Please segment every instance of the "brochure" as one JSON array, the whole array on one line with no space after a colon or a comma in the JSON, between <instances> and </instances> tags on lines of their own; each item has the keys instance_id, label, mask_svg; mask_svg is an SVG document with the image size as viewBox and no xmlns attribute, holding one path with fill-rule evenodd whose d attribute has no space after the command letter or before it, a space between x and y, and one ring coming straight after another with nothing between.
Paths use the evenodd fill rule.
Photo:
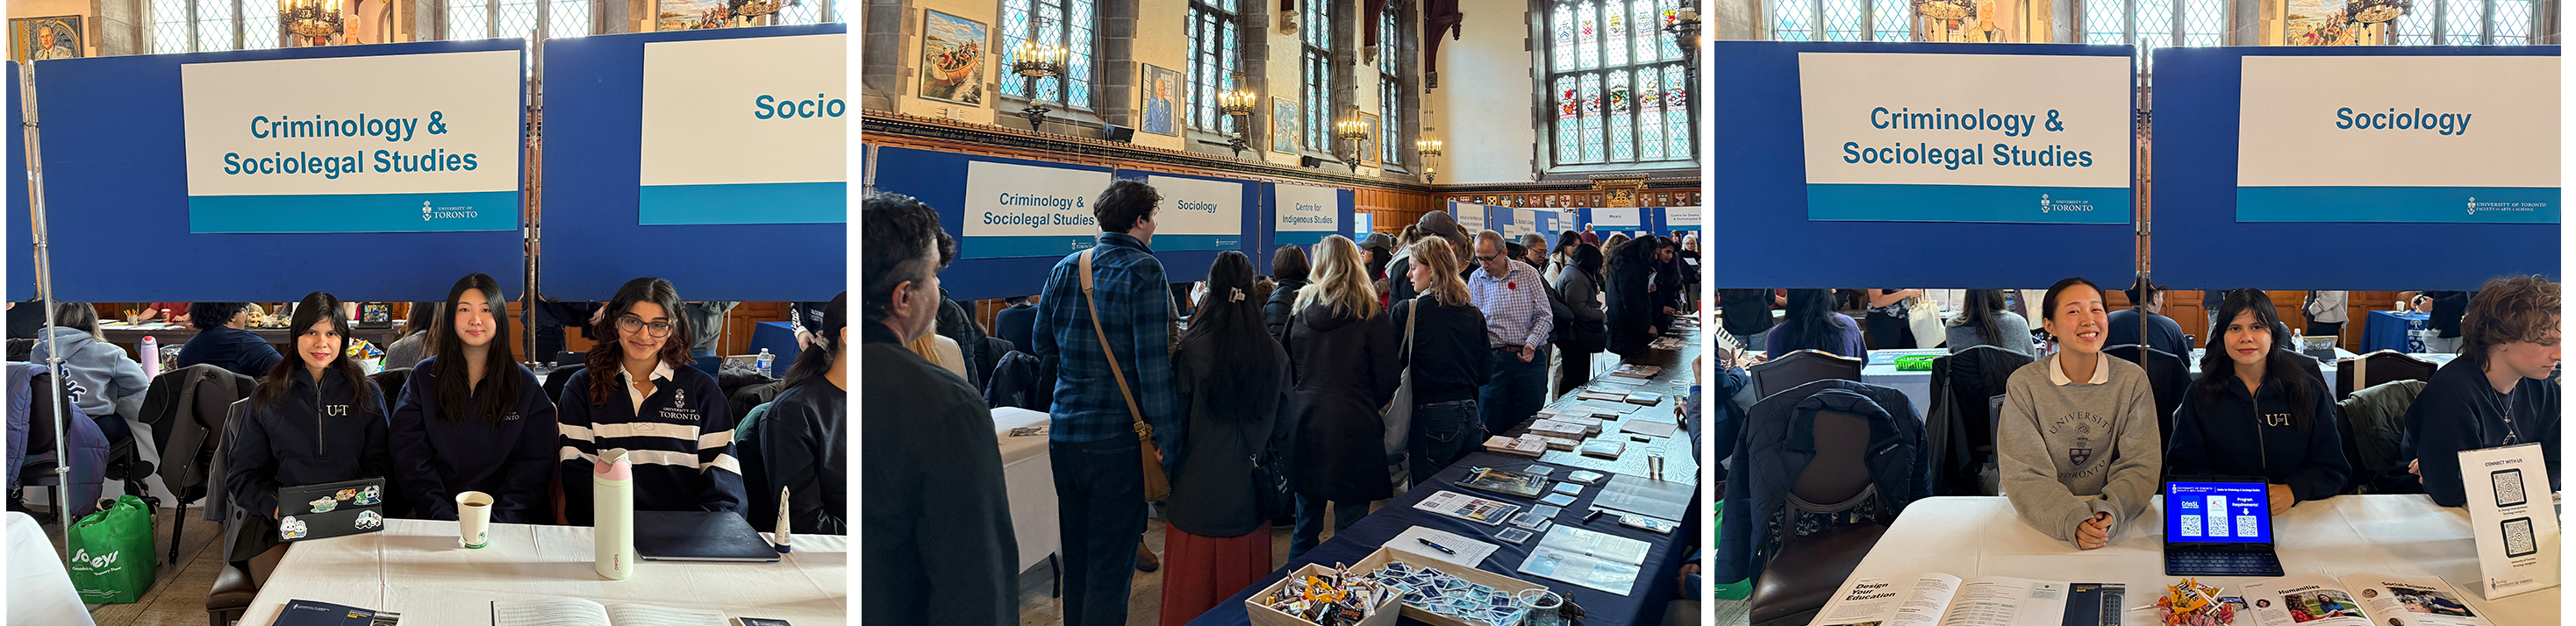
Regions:
<instances>
[{"instance_id":1,"label":"brochure","mask_svg":"<svg viewBox=\"0 0 2576 626\"><path fill-rule=\"evenodd\" d=\"M1637 582L1648 548L1645 542L1562 525L1554 525L1517 570L1523 573L1571 583L1624 596L1629 595Z\"/></svg>"},{"instance_id":2,"label":"brochure","mask_svg":"<svg viewBox=\"0 0 2576 626\"><path fill-rule=\"evenodd\" d=\"M1821 626L2055 626L2081 624L2119 624L2125 590L2123 585L2045 581L2005 577L1962 578L1940 573L1926 573L1910 578L1858 578L1836 592L1812 623Z\"/></svg>"},{"instance_id":3,"label":"brochure","mask_svg":"<svg viewBox=\"0 0 2576 626\"><path fill-rule=\"evenodd\" d=\"M2388 575L2364 573L2345 576L2339 579L2321 575L2297 575L2245 584L2243 594L2258 626L2368 626L2394 624L2401 626L2491 626L2491 622L2475 614L2465 601L2464 594L2437 577Z\"/></svg>"},{"instance_id":4,"label":"brochure","mask_svg":"<svg viewBox=\"0 0 2576 626\"><path fill-rule=\"evenodd\" d=\"M1537 497L1544 491L1547 480L1543 476L1518 471L1490 468L1470 468L1468 476L1459 482L1458 486L1529 498Z\"/></svg>"},{"instance_id":5,"label":"brochure","mask_svg":"<svg viewBox=\"0 0 2576 626\"><path fill-rule=\"evenodd\" d=\"M1520 506L1449 491L1440 491L1417 503L1414 508L1459 518L1488 525L1499 525L1510 518L1511 513L1518 510Z\"/></svg>"}]
</instances>

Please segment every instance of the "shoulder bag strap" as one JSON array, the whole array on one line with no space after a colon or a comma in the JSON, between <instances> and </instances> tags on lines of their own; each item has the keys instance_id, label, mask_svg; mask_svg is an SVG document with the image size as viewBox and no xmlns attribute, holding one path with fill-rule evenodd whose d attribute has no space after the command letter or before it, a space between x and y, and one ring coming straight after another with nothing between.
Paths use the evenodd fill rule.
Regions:
<instances>
[{"instance_id":1,"label":"shoulder bag strap","mask_svg":"<svg viewBox=\"0 0 2576 626\"><path fill-rule=\"evenodd\" d=\"M1092 257L1097 247L1081 252L1078 262L1080 277L1079 282L1089 316L1096 335L1133 420L1135 429L1141 438L1150 436L1153 428L1142 419L1141 413L1113 352L1100 320L1093 295L1094 287L1092 267Z\"/></svg>"}]
</instances>

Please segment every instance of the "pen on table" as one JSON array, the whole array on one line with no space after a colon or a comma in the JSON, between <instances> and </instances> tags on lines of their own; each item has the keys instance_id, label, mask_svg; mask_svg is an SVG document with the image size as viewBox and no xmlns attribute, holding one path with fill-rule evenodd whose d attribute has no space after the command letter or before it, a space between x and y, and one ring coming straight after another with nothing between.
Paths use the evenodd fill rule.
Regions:
<instances>
[{"instance_id":1,"label":"pen on table","mask_svg":"<svg viewBox=\"0 0 2576 626\"><path fill-rule=\"evenodd\" d=\"M1424 545L1428 546L1445 554L1456 555L1456 551L1426 539L1417 537L1417 541Z\"/></svg>"}]
</instances>

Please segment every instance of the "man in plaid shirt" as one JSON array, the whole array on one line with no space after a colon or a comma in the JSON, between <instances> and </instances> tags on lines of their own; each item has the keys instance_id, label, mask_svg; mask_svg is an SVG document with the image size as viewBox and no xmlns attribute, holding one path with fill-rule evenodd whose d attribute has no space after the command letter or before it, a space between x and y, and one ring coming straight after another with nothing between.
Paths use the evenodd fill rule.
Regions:
<instances>
[{"instance_id":1,"label":"man in plaid shirt","mask_svg":"<svg viewBox=\"0 0 2576 626\"><path fill-rule=\"evenodd\" d=\"M1493 362L1492 376L1480 391L1478 401L1487 432L1500 434L1534 414L1546 401L1549 336L1552 329L1552 311L1539 272L1526 263L1509 258L1502 235L1488 229L1478 234L1474 251L1478 265L1467 281L1471 302L1484 313Z\"/></svg>"},{"instance_id":2,"label":"man in plaid shirt","mask_svg":"<svg viewBox=\"0 0 2576 626\"><path fill-rule=\"evenodd\" d=\"M1057 366L1049 432L1049 453L1056 491L1064 567L1062 574L1064 623L1070 626L1124 626L1138 548L1148 521L1139 446L1128 404L1107 360L1114 355L1142 419L1155 428L1157 445L1168 450L1181 435L1170 355L1175 318L1166 273L1148 245L1157 226L1158 191L1139 180L1117 180L1102 192L1092 210L1102 230L1093 249L1093 303L1100 316L1099 332L1107 335L1109 354L1104 353L1082 290L1078 252L1058 262L1049 274L1032 329L1033 355Z\"/></svg>"}]
</instances>

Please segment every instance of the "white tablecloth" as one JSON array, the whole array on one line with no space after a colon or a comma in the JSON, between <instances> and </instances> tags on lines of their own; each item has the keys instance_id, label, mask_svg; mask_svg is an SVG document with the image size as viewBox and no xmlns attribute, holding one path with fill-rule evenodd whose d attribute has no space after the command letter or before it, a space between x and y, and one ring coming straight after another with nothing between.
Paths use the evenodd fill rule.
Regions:
<instances>
[{"instance_id":1,"label":"white tablecloth","mask_svg":"<svg viewBox=\"0 0 2576 626\"><path fill-rule=\"evenodd\" d=\"M405 623L469 626L489 624L489 601L578 597L606 604L638 604L723 611L729 617L780 618L796 624L842 624L850 619L846 536L800 535L792 538L794 550L776 563L714 563L642 562L629 580L608 581L595 574L591 527L492 524L486 549L469 550L456 547L457 522L395 519L377 533L295 543L239 623L248 626L270 624L286 600L305 599L403 613Z\"/></svg>"},{"instance_id":2,"label":"white tablecloth","mask_svg":"<svg viewBox=\"0 0 2576 626\"><path fill-rule=\"evenodd\" d=\"M2175 577L2163 576L2161 496L2142 518L2105 548L2085 551L2042 534L2019 520L2004 497L1931 497L1910 505L1848 578L1899 577L1935 571L1963 577L1991 575L2071 582L2125 583L2129 607L2148 606ZM2438 576L2464 592L2473 610L2498 626L2558 624L2560 589L2552 588L2494 601L2484 600L2466 510L2436 506L2426 496L2418 495L2347 495L2301 504L2275 519L2278 551L2286 573L2341 575L2365 573ZM2200 577L2235 596L2246 583L2263 579L2236 577ZM2126 613L2125 624L2157 624L2153 609ZM2240 614L2239 626L2254 624L2250 614Z\"/></svg>"},{"instance_id":3,"label":"white tablecloth","mask_svg":"<svg viewBox=\"0 0 2576 626\"><path fill-rule=\"evenodd\" d=\"M91 626L94 622L69 578L61 555L34 518L22 512L6 513L7 609L5 623L75 626ZM135 555L148 558L150 554Z\"/></svg>"},{"instance_id":4,"label":"white tablecloth","mask_svg":"<svg viewBox=\"0 0 2576 626\"><path fill-rule=\"evenodd\" d=\"M1013 407L992 408L995 431L999 444L1013 529L1019 552L1018 568L1024 572L1060 549L1057 497L1053 482L1047 435L1011 437L1008 432L1014 428L1045 426L1049 424L1049 414Z\"/></svg>"}]
</instances>

